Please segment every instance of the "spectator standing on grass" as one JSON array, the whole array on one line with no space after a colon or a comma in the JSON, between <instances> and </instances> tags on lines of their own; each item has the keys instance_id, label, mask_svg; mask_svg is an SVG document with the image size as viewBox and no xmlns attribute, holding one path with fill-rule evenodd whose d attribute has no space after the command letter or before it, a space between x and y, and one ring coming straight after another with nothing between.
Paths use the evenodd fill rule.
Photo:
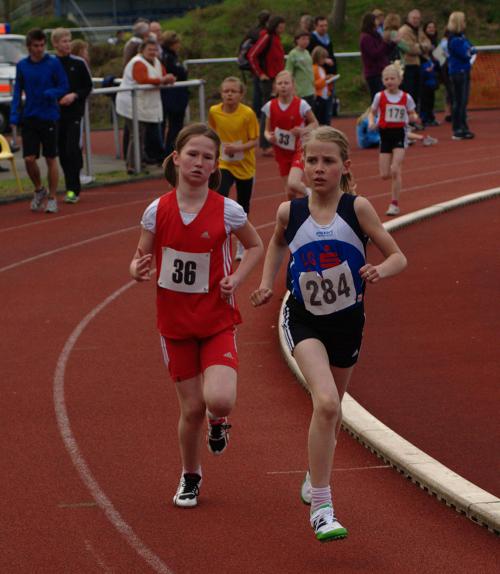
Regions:
<instances>
[{"instance_id":1,"label":"spectator standing on grass","mask_svg":"<svg viewBox=\"0 0 500 574\"><path fill-rule=\"evenodd\" d=\"M250 50L248 54L248 59L253 72L260 79L260 86L262 97L262 101L265 105L271 98L273 86L273 82L279 72L283 70L285 66L285 54L283 46L280 39L285 30L285 21L283 17L276 15L269 18L265 28L261 32L258 41ZM260 118L260 147L264 155L272 155L270 144L264 137L265 125L265 117L263 113Z\"/></svg>"},{"instance_id":2,"label":"spectator standing on grass","mask_svg":"<svg viewBox=\"0 0 500 574\"><path fill-rule=\"evenodd\" d=\"M307 50L310 40L310 35L307 31L299 30L295 35L295 47L289 52L286 64L285 69L290 72L295 83L296 95L301 98L307 101L312 109L314 106L315 94L314 83L313 64L311 55Z\"/></svg>"},{"instance_id":3,"label":"spectator standing on grass","mask_svg":"<svg viewBox=\"0 0 500 574\"><path fill-rule=\"evenodd\" d=\"M452 124L453 134L452 139L456 140L471 139L475 136L469 129L467 119L467 109L470 87L471 58L476 52L476 50L465 36L466 21L464 13L458 11L450 14L447 27L449 31L448 46L448 71L451 84L452 94Z\"/></svg>"},{"instance_id":4,"label":"spectator standing on grass","mask_svg":"<svg viewBox=\"0 0 500 574\"><path fill-rule=\"evenodd\" d=\"M373 16L374 14L375 20L375 28L377 33L382 37L384 36L384 12L381 10L377 8L372 11Z\"/></svg>"},{"instance_id":5,"label":"spectator standing on grass","mask_svg":"<svg viewBox=\"0 0 500 574\"><path fill-rule=\"evenodd\" d=\"M83 166L83 160L81 148L81 123L85 110L85 102L93 87L92 78L85 60L71 54L71 32L64 28L56 28L51 35L51 41L58 59L62 65L67 76L69 84L69 93L65 94L59 101L60 111L60 117L58 125L59 158L65 179L66 194L65 203L78 203L81 188L80 179L80 172Z\"/></svg>"},{"instance_id":6,"label":"spectator standing on grass","mask_svg":"<svg viewBox=\"0 0 500 574\"><path fill-rule=\"evenodd\" d=\"M301 15L299 22L299 30L301 31L305 31L309 34L311 34L314 30L314 20L313 16L307 13Z\"/></svg>"},{"instance_id":7,"label":"spectator standing on grass","mask_svg":"<svg viewBox=\"0 0 500 574\"><path fill-rule=\"evenodd\" d=\"M173 83L176 79L172 74L168 74L157 56L158 51L156 40L148 39L142 43L139 53L126 65L121 86L131 88L141 85L151 85L157 87ZM159 88L151 90L137 90L136 94L137 102L137 111L139 123L139 141L141 164L144 158L145 135L148 124L156 124L158 136L160 138L160 129L163 118L162 102ZM126 158L127 173L131 174L135 173L134 166L134 145L132 101L132 91L123 91L117 93L116 108L118 114L124 117L130 134Z\"/></svg>"},{"instance_id":8,"label":"spectator standing on grass","mask_svg":"<svg viewBox=\"0 0 500 574\"><path fill-rule=\"evenodd\" d=\"M312 33L308 49L311 53L317 45L326 49L328 53L328 57L324 65L327 74L337 75L337 62L334 53L332 41L328 33L328 19L324 16L316 16L314 23L314 30ZM329 125L334 114L335 89L332 89L327 105L327 124Z\"/></svg>"},{"instance_id":9,"label":"spectator standing on grass","mask_svg":"<svg viewBox=\"0 0 500 574\"><path fill-rule=\"evenodd\" d=\"M125 44L123 52L123 68L127 67L126 66L133 57L138 54L140 47L145 40L149 38L150 30L150 22L144 19L139 19L134 23L132 31L133 35Z\"/></svg>"},{"instance_id":10,"label":"spectator standing on grass","mask_svg":"<svg viewBox=\"0 0 500 574\"><path fill-rule=\"evenodd\" d=\"M423 31L421 24L421 15L419 10L414 9L409 12L407 20L399 30L399 35L403 44L399 47L403 57L404 71L402 89L411 95L418 109L420 100L420 84L421 80L420 73L420 56L429 54L432 49L431 43Z\"/></svg>"},{"instance_id":11,"label":"spectator standing on grass","mask_svg":"<svg viewBox=\"0 0 500 574\"><path fill-rule=\"evenodd\" d=\"M324 66L328 56L328 52L323 48L318 46L312 51L313 70L315 90L315 100L313 110L314 114L318 121L319 125L328 125L327 111L329 98L332 91L333 75L327 73Z\"/></svg>"},{"instance_id":12,"label":"spectator standing on grass","mask_svg":"<svg viewBox=\"0 0 500 574\"><path fill-rule=\"evenodd\" d=\"M249 31L243 41L250 39L255 44L258 40L262 31L265 30L266 25L271 15L271 13L267 10L261 10L257 17L257 25ZM261 114L261 110L263 103L259 76L252 72L253 86L253 96L252 107L257 117L260 118Z\"/></svg>"},{"instance_id":13,"label":"spectator standing on grass","mask_svg":"<svg viewBox=\"0 0 500 574\"><path fill-rule=\"evenodd\" d=\"M184 124L185 114L189 99L189 89L180 87L173 89L167 89L161 90L162 101L164 117L164 127L163 131L165 155L169 155L174 149L176 139ZM175 81L185 81L189 78L187 71L179 60L179 54L181 47L181 36L174 31L166 31L162 36L162 62L167 72L171 74L175 77Z\"/></svg>"},{"instance_id":14,"label":"spectator standing on grass","mask_svg":"<svg viewBox=\"0 0 500 574\"><path fill-rule=\"evenodd\" d=\"M394 43L390 40L387 41L377 30L376 23L376 16L372 13L366 13L363 17L362 22L360 40L360 47L363 72L369 90L371 102L376 93L383 90L382 75L382 71L389 63L389 57L394 47Z\"/></svg>"},{"instance_id":15,"label":"spectator standing on grass","mask_svg":"<svg viewBox=\"0 0 500 574\"><path fill-rule=\"evenodd\" d=\"M73 55L83 59L89 67L90 64L89 49L89 44L85 41L80 39L76 39L71 41L70 46L70 53Z\"/></svg>"},{"instance_id":16,"label":"spectator standing on grass","mask_svg":"<svg viewBox=\"0 0 500 574\"><path fill-rule=\"evenodd\" d=\"M439 44L436 23L432 20L425 23L423 27L424 33L431 44L431 50L426 56L422 56L421 71L422 75L421 88L421 103L420 116L424 126L438 126L439 124L435 116L434 110L435 102L435 95L439 85L439 80L441 76L440 64L438 60L434 57L433 53Z\"/></svg>"},{"instance_id":17,"label":"spectator standing on grass","mask_svg":"<svg viewBox=\"0 0 500 574\"><path fill-rule=\"evenodd\" d=\"M34 196L31 202L31 211L42 211L46 200L45 210L48 214L58 212L56 195L58 180L58 169L57 122L60 116L58 101L69 91L68 79L59 59L46 53L46 34L40 29L31 29L25 37L29 55L16 64L16 77L10 117L10 123L16 126L22 123L22 139L23 155L27 172L34 186ZM37 161L40 153L40 146L46 160L48 172L48 191L43 185ZM23 112L20 111L23 91L25 95Z\"/></svg>"}]
</instances>

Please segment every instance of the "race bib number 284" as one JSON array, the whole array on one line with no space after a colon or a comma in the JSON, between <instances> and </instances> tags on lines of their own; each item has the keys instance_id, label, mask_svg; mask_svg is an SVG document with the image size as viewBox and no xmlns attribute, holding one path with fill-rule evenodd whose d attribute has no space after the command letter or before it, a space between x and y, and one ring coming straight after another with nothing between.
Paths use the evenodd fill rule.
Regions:
<instances>
[{"instance_id":1,"label":"race bib number 284","mask_svg":"<svg viewBox=\"0 0 500 574\"><path fill-rule=\"evenodd\" d=\"M299 281L302 295L306 309L314 315L326 315L339 311L356 303L356 291L351 271L346 261L339 265L325 270L321 276L316 271L301 273Z\"/></svg>"}]
</instances>

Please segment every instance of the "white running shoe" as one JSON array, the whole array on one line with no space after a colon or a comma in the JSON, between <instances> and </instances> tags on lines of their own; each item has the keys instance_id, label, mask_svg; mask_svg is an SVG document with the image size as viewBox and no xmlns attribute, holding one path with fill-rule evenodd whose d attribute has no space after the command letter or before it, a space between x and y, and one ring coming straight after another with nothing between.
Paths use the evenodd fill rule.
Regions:
<instances>
[{"instance_id":1,"label":"white running shoe","mask_svg":"<svg viewBox=\"0 0 500 574\"><path fill-rule=\"evenodd\" d=\"M43 207L43 203L47 195L47 190L43 187L38 190L34 192L34 196L31 202L30 209L35 212L41 211Z\"/></svg>"},{"instance_id":2,"label":"white running shoe","mask_svg":"<svg viewBox=\"0 0 500 574\"><path fill-rule=\"evenodd\" d=\"M386 212L386 215L393 216L393 215L397 215L400 213L400 209L399 206L395 205L396 204L391 203L388 208Z\"/></svg>"},{"instance_id":3,"label":"white running shoe","mask_svg":"<svg viewBox=\"0 0 500 574\"><path fill-rule=\"evenodd\" d=\"M346 538L349 532L340 524L336 518L332 504L326 503L319 507L310 517L310 523L315 532L316 539L322 542L326 542Z\"/></svg>"},{"instance_id":4,"label":"white running shoe","mask_svg":"<svg viewBox=\"0 0 500 574\"><path fill-rule=\"evenodd\" d=\"M184 473L181 477L177 491L173 499L174 505L187 508L196 506L198 502L199 491L202 481L202 477L196 473Z\"/></svg>"},{"instance_id":5,"label":"white running shoe","mask_svg":"<svg viewBox=\"0 0 500 574\"><path fill-rule=\"evenodd\" d=\"M312 490L310 479L310 474L307 470L301 489L301 499L303 503L307 505L311 505L312 497Z\"/></svg>"},{"instance_id":6,"label":"white running shoe","mask_svg":"<svg viewBox=\"0 0 500 574\"><path fill-rule=\"evenodd\" d=\"M45 210L46 213L56 213L58 212L58 208L57 201L55 198L49 198L47 202L47 204Z\"/></svg>"},{"instance_id":7,"label":"white running shoe","mask_svg":"<svg viewBox=\"0 0 500 574\"><path fill-rule=\"evenodd\" d=\"M438 143L438 139L431 136L426 136L422 141L423 146L427 147L430 146L435 145Z\"/></svg>"},{"instance_id":8,"label":"white running shoe","mask_svg":"<svg viewBox=\"0 0 500 574\"><path fill-rule=\"evenodd\" d=\"M236 254L235 257L235 261L241 261L243 257L245 249L244 248L242 244L238 241L237 244Z\"/></svg>"}]
</instances>

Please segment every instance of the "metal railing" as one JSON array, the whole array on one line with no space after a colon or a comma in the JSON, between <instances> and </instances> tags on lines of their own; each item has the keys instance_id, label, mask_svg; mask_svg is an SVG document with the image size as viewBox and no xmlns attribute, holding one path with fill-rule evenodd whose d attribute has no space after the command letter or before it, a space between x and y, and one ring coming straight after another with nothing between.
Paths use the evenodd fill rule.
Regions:
<instances>
[{"instance_id":1,"label":"metal railing","mask_svg":"<svg viewBox=\"0 0 500 574\"><path fill-rule=\"evenodd\" d=\"M141 159L139 135L139 124L137 104L137 92L158 89L158 86L143 85L131 87L122 87L120 86L94 89L89 96L104 95L112 95L121 92L131 91L132 101L132 122L133 144L134 171L137 175L141 170ZM205 80L197 79L185 81L180 81L168 86L161 86L160 89L171 89L191 87L198 87L199 113L199 122L206 122L205 89ZM87 176L93 177L93 168L91 144L90 113L90 107L89 98L87 98L85 108L84 118L85 148L86 163L85 170ZM112 111L112 118L115 148L115 155L117 158L121 157L118 117L115 106L113 101L111 101ZM115 81L119 82L122 80L118 79Z\"/></svg>"}]
</instances>

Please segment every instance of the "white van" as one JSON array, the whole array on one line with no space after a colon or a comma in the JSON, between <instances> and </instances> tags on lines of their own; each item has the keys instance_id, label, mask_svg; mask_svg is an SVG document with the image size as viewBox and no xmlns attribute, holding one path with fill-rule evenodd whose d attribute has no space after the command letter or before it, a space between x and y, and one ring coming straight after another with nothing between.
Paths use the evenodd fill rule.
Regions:
<instances>
[{"instance_id":1,"label":"white van","mask_svg":"<svg viewBox=\"0 0 500 574\"><path fill-rule=\"evenodd\" d=\"M23 58L29 54L26 45L26 39L24 35L10 34L0 34L0 133L5 132L9 127L10 103L16 72L16 64Z\"/></svg>"}]
</instances>

